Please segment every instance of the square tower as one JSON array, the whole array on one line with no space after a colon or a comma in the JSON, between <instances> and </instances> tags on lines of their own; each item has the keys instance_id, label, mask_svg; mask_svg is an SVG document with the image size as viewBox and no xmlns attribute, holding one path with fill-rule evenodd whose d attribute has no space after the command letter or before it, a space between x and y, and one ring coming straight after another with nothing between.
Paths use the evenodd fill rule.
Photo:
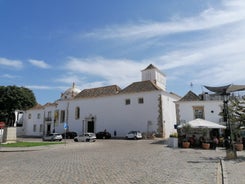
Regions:
<instances>
[{"instance_id":1,"label":"square tower","mask_svg":"<svg viewBox=\"0 0 245 184\"><path fill-rule=\"evenodd\" d=\"M151 81L160 88L165 91L166 91L166 78L165 74L162 73L159 69L154 66L155 65L150 64L148 67L141 71L142 73L142 81L146 81L149 80Z\"/></svg>"}]
</instances>

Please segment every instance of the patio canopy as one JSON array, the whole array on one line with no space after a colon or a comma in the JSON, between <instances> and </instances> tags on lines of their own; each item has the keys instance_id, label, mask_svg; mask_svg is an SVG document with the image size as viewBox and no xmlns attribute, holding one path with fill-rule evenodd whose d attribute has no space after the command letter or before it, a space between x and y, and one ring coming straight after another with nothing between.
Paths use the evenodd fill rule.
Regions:
<instances>
[{"instance_id":1,"label":"patio canopy","mask_svg":"<svg viewBox=\"0 0 245 184\"><path fill-rule=\"evenodd\" d=\"M243 91L245 90L245 85L236 85L230 84L230 85L215 87L207 86L203 86L206 88L210 91L214 92L221 95L226 95L232 92Z\"/></svg>"},{"instance_id":2,"label":"patio canopy","mask_svg":"<svg viewBox=\"0 0 245 184\"><path fill-rule=\"evenodd\" d=\"M207 128L214 129L212 128L217 129L224 129L227 127L213 122L202 119L198 119L200 118L193 120L186 123L185 125L189 125L192 127L190 128ZM184 125L179 125L178 128L182 128Z\"/></svg>"}]
</instances>

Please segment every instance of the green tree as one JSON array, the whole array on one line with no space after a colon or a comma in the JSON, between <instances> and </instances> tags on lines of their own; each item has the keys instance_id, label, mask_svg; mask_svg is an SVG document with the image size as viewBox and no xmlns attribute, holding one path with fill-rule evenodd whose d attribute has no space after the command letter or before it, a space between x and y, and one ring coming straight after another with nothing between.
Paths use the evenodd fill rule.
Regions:
<instances>
[{"instance_id":1,"label":"green tree","mask_svg":"<svg viewBox=\"0 0 245 184\"><path fill-rule=\"evenodd\" d=\"M228 108L229 120L232 124L238 126L236 127L244 126L245 124L245 97L243 96L242 98L236 97L232 97L232 99L230 99Z\"/></svg>"},{"instance_id":2,"label":"green tree","mask_svg":"<svg viewBox=\"0 0 245 184\"><path fill-rule=\"evenodd\" d=\"M0 121L4 121L5 122L9 125L11 125L13 124L15 119L14 115L14 111L17 110L25 110L32 107L37 104L36 99L33 92L29 89L24 87L10 86L0 86Z\"/></svg>"}]
</instances>

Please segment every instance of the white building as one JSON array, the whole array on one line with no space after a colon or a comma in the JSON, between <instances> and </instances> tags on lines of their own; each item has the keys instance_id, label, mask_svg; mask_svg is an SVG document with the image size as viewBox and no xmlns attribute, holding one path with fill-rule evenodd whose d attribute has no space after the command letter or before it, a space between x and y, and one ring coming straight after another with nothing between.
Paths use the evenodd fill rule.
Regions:
<instances>
[{"instance_id":1,"label":"white building","mask_svg":"<svg viewBox=\"0 0 245 184\"><path fill-rule=\"evenodd\" d=\"M70 88L61 94L61 98L53 103L47 103L46 105L34 107L24 112L24 118L22 126L18 128L18 135L27 136L41 136L53 131L62 133L66 130L64 128L67 124L69 131L74 131L79 134L85 132L96 132L106 130L112 134L116 131L118 137L124 137L127 132L131 130L138 130L147 134L156 133L164 138L168 137L170 133L174 132L174 124L176 124L176 110L174 102L180 99L180 97L172 93L168 93L166 90L166 76L152 64L142 71L142 81L135 82L123 89L115 85L101 87L89 89L80 90L75 87L75 84Z\"/></svg>"},{"instance_id":2,"label":"white building","mask_svg":"<svg viewBox=\"0 0 245 184\"><path fill-rule=\"evenodd\" d=\"M223 97L214 94L210 94L204 93L198 96L190 90L186 95L176 102L177 122L179 124L185 123L192 120L199 118L221 124L224 123L222 116L220 114L223 110Z\"/></svg>"}]
</instances>

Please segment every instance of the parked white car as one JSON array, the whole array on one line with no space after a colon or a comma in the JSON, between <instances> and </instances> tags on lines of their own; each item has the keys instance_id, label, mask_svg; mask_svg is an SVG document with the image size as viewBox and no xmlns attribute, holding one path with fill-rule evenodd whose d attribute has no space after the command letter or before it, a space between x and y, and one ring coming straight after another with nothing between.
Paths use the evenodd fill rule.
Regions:
<instances>
[{"instance_id":1,"label":"parked white car","mask_svg":"<svg viewBox=\"0 0 245 184\"><path fill-rule=\"evenodd\" d=\"M126 136L125 135L126 139L142 139L142 135L140 131L130 131Z\"/></svg>"},{"instance_id":2,"label":"parked white car","mask_svg":"<svg viewBox=\"0 0 245 184\"><path fill-rule=\"evenodd\" d=\"M61 141L62 139L62 135L58 133L50 133L50 134L43 136L43 141Z\"/></svg>"},{"instance_id":3,"label":"parked white car","mask_svg":"<svg viewBox=\"0 0 245 184\"><path fill-rule=\"evenodd\" d=\"M84 134L74 137L74 141L77 142L95 142L96 141L96 137L95 133L84 133Z\"/></svg>"}]
</instances>

